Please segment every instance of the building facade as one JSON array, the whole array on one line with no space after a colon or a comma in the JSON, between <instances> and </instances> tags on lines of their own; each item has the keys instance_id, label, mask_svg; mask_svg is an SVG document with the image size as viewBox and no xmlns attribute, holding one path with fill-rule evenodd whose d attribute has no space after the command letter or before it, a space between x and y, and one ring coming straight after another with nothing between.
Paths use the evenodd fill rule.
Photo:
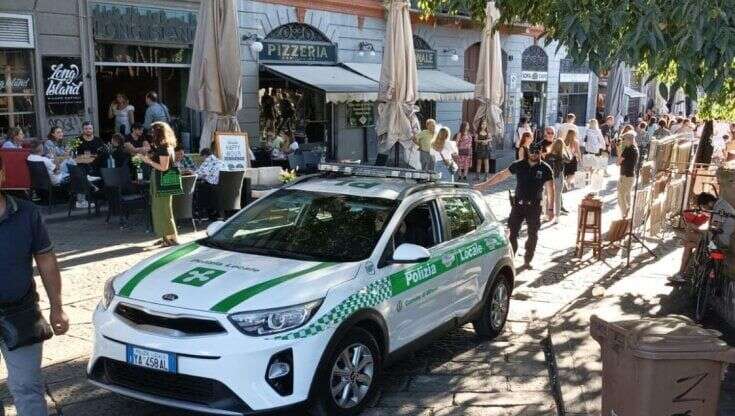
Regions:
<instances>
[{"instance_id":1,"label":"building facade","mask_svg":"<svg viewBox=\"0 0 735 416\"><path fill-rule=\"evenodd\" d=\"M67 135L79 134L83 121L92 121L101 135L110 135L115 129L114 120L109 117L110 105L117 94L123 94L134 108L136 121L142 121L145 110L144 96L147 91L158 91L177 123L186 127L178 131L191 131L191 125L199 125L199 115L185 108L186 90L199 1L143 1L39 0L6 0L0 3L0 69L3 73L0 89L0 136L11 127L21 127L29 137L44 137L52 127L60 126Z\"/></svg>"},{"instance_id":2,"label":"building facade","mask_svg":"<svg viewBox=\"0 0 735 416\"><path fill-rule=\"evenodd\" d=\"M13 126L21 126L31 138L45 135L52 126L61 126L67 135L79 133L82 121L91 120L102 135L113 133L115 126L109 115L110 104L118 93L124 95L135 108L135 118L141 122L145 109L144 92L157 91L169 108L185 144L192 144L201 129L201 115L184 107L193 39L197 22L198 0L36 0L7 0L0 4L0 67L5 72L0 79L0 135ZM243 108L237 117L256 148L269 130L291 130L304 145L325 147L330 157L341 160L373 160L376 152L375 105L385 30L385 11L381 0L238 0L243 84ZM561 115L574 111L580 126L595 115L598 78L585 67L574 65L554 42L546 46L531 29L519 26L501 29L505 88L506 147L521 116L540 126L557 123ZM432 118L456 131L463 120L471 120L477 107L471 98L479 54L481 27L468 18L440 16L427 22L414 10L412 16L419 73L420 119ZM293 110L278 107L285 100Z\"/></svg>"}]
</instances>

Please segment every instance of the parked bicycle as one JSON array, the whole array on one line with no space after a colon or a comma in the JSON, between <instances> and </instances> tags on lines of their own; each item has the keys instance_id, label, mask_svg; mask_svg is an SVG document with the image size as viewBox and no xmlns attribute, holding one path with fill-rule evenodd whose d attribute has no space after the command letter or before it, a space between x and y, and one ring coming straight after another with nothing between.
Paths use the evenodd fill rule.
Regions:
<instances>
[{"instance_id":1,"label":"parked bicycle","mask_svg":"<svg viewBox=\"0 0 735 416\"><path fill-rule=\"evenodd\" d=\"M718 226L718 222L711 220L716 216L720 218L735 218L735 215L730 214L723 211L714 211L698 209L684 212L701 213L706 213L711 215L707 231L702 234L695 255L691 257L688 270L691 294L695 301L695 308L694 317L697 322L701 322L705 317L709 309L709 304L713 296L721 296L726 283L723 277L723 264L727 254L716 244L717 236L723 232Z\"/></svg>"}]
</instances>

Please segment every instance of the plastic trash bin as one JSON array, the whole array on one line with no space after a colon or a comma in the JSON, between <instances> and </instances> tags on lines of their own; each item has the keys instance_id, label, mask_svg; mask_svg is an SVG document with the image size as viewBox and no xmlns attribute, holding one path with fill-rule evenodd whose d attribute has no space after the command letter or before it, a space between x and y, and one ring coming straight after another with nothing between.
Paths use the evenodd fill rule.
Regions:
<instances>
[{"instance_id":1,"label":"plastic trash bin","mask_svg":"<svg viewBox=\"0 0 735 416\"><path fill-rule=\"evenodd\" d=\"M591 316L591 336L601 345L603 366L602 387L602 416L716 416L721 382L727 363L735 362L735 351L719 338L719 332L702 328L686 317L679 316L615 322L607 322L595 316Z\"/></svg>"}]
</instances>

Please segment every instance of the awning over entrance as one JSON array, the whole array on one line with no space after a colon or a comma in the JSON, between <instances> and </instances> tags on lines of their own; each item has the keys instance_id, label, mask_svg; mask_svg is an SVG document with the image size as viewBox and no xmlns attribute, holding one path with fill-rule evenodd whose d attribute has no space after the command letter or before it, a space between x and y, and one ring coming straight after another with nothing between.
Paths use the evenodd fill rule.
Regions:
<instances>
[{"instance_id":1,"label":"awning over entrance","mask_svg":"<svg viewBox=\"0 0 735 416\"><path fill-rule=\"evenodd\" d=\"M470 100L474 98L474 84L436 69L418 69L418 79L419 99L423 100L444 101L457 101ZM344 65L372 80L379 82L380 78L381 65L373 63L344 63Z\"/></svg>"},{"instance_id":2,"label":"awning over entrance","mask_svg":"<svg viewBox=\"0 0 735 416\"><path fill-rule=\"evenodd\" d=\"M341 66L307 65L273 65L263 64L263 69L293 81L311 86L325 92L327 102L375 101L377 98L378 82L349 70Z\"/></svg>"}]
</instances>

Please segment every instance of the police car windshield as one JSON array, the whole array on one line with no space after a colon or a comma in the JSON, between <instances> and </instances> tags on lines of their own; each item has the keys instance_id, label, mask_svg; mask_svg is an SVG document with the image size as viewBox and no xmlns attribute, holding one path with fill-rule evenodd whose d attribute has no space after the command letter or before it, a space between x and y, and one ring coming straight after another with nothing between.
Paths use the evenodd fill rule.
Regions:
<instances>
[{"instance_id":1,"label":"police car windshield","mask_svg":"<svg viewBox=\"0 0 735 416\"><path fill-rule=\"evenodd\" d=\"M346 262L363 260L370 255L397 206L397 201L385 199L284 189L271 194L238 215L213 236L204 240L202 244L226 250L279 257L318 261Z\"/></svg>"}]
</instances>

